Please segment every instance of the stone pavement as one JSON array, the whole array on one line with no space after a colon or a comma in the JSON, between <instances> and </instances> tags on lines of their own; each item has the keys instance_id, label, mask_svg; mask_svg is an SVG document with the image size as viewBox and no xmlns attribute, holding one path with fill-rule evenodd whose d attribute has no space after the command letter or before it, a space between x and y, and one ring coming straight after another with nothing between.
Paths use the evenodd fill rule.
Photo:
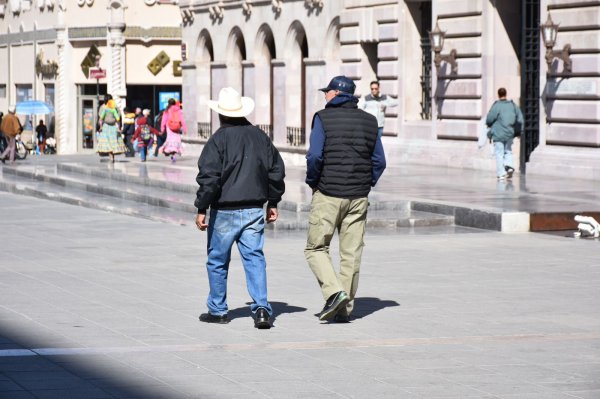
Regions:
<instances>
[{"instance_id":1,"label":"stone pavement","mask_svg":"<svg viewBox=\"0 0 600 399\"><path fill-rule=\"evenodd\" d=\"M0 241L3 250L0 260L0 398L171 398L361 398L600 399L600 283L598 242L531 233L511 235L467 228L452 234L430 234L426 228L407 235L374 230L367 235L355 317L350 324L320 323L315 315L324 305L317 284L303 257L304 233L269 231L266 243L270 296L277 317L271 330L255 330L249 313L243 272L235 250L229 280L229 301L231 321L228 325L206 325L196 319L204 310L208 284L204 268L206 237L190 226L183 227L0 192Z\"/></svg>"}]
</instances>

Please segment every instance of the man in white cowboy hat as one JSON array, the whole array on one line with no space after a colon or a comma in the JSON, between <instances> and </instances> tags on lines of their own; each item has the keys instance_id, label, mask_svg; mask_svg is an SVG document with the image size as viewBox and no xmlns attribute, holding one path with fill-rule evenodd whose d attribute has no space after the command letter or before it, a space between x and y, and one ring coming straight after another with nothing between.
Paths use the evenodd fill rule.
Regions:
<instances>
[{"instance_id":1,"label":"man in white cowboy hat","mask_svg":"<svg viewBox=\"0 0 600 399\"><path fill-rule=\"evenodd\" d=\"M210 290L207 301L208 312L200 315L200 322L228 324L227 281L231 249L235 241L239 249L246 276L247 288L253 301L250 307L254 317L255 328L266 329L271 327L272 308L267 299L267 287L266 264L263 251L265 216L263 205L267 204L266 220L269 224L278 218L277 206L285 190L284 180L285 168L282 158L266 133L249 122L245 117L254 110L254 102L251 98L243 97L233 88L227 87L220 91L218 101L208 101L208 106L219 114L221 126L206 143L198 162L199 171L196 180L199 185L195 205L198 210L196 225L202 231L208 229L207 248L208 255L207 266ZM210 207L210 219L206 221L206 212Z\"/></svg>"}]
</instances>

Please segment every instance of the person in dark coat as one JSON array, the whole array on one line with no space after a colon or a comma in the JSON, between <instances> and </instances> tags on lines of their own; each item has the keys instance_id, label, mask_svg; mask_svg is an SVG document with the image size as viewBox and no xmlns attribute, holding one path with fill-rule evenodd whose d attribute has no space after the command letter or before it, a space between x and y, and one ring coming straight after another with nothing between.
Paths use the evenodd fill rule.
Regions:
<instances>
[{"instance_id":1,"label":"person in dark coat","mask_svg":"<svg viewBox=\"0 0 600 399\"><path fill-rule=\"evenodd\" d=\"M307 261L318 282L325 300L325 305L319 315L319 320L332 320L338 322L348 322L353 308L353 302L358 286L364 236L367 217L368 197L371 187L375 186L386 166L381 137L378 137L378 123L375 117L357 107L358 99L354 96L355 84L351 79L344 76L337 76L331 80L327 88L319 89L325 93L326 106L313 117L310 145L307 155L307 167L306 182L313 190L307 242L304 253ZM334 268L329 251L331 241L337 229L339 236L340 268L339 274Z\"/></svg>"},{"instance_id":2,"label":"person in dark coat","mask_svg":"<svg viewBox=\"0 0 600 399\"><path fill-rule=\"evenodd\" d=\"M280 201L285 190L285 168L282 158L266 133L252 124L244 117L254 110L254 101L247 97L242 97L235 89L227 87L220 91L218 101L209 101L209 107L219 113L221 126L207 142L198 161L199 172L196 179L199 186L195 203L198 212L196 226L203 231L208 229L208 250L207 269L210 289L207 302L208 312L200 315L200 321L210 323L228 323L227 282L231 248L235 242L238 246L245 271L248 291L252 299L250 309L254 316L255 328L270 329L273 310L267 299L267 286L266 263L263 251L265 219L263 206L267 203L266 218L267 224L276 221L278 217L277 205ZM206 220L206 213L210 207L210 220Z\"/></svg>"}]
</instances>

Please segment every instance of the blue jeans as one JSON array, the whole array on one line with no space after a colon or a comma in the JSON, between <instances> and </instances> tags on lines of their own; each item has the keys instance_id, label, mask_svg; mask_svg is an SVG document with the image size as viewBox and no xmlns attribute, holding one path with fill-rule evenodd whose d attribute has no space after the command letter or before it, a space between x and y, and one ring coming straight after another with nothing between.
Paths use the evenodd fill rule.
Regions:
<instances>
[{"instance_id":1,"label":"blue jeans","mask_svg":"<svg viewBox=\"0 0 600 399\"><path fill-rule=\"evenodd\" d=\"M265 221L263 208L253 208L251 209L227 210L219 210L211 209L209 222L207 247L208 253L207 267L210 290L207 301L207 306L210 313L214 315L223 315L228 313L227 296L227 280L232 247L235 241L240 253L246 276L247 289L253 301L250 307L253 314L261 307L267 309L268 313L272 315L272 309L267 300L267 287L266 264L263 250Z\"/></svg>"},{"instance_id":2,"label":"blue jeans","mask_svg":"<svg viewBox=\"0 0 600 399\"><path fill-rule=\"evenodd\" d=\"M497 177L501 177L507 174L505 168L505 166L513 168L512 147L513 141L513 137L505 142L494 141L494 145L496 160L496 167Z\"/></svg>"},{"instance_id":3,"label":"blue jeans","mask_svg":"<svg viewBox=\"0 0 600 399\"><path fill-rule=\"evenodd\" d=\"M145 161L146 159L147 148L144 146L139 146L138 148L140 155L142 161Z\"/></svg>"},{"instance_id":4,"label":"blue jeans","mask_svg":"<svg viewBox=\"0 0 600 399\"><path fill-rule=\"evenodd\" d=\"M378 138L381 138L383 134L384 127L378 127Z\"/></svg>"}]
</instances>

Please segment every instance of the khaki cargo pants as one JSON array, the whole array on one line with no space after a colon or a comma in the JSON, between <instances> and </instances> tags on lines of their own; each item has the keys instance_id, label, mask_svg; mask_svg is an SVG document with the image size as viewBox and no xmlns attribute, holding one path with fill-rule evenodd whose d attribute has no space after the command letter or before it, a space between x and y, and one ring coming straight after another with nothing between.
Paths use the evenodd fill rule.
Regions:
<instances>
[{"instance_id":1,"label":"khaki cargo pants","mask_svg":"<svg viewBox=\"0 0 600 399\"><path fill-rule=\"evenodd\" d=\"M315 275L321 288L325 301L333 294L343 290L349 295L351 300L345 308L349 315L353 308L353 300L357 290L367 216L368 201L366 197L352 200L327 196L317 191L312 198L307 244L304 252L307 262ZM339 233L340 266L338 274L333 265L329 251L330 245L336 229Z\"/></svg>"}]
</instances>

